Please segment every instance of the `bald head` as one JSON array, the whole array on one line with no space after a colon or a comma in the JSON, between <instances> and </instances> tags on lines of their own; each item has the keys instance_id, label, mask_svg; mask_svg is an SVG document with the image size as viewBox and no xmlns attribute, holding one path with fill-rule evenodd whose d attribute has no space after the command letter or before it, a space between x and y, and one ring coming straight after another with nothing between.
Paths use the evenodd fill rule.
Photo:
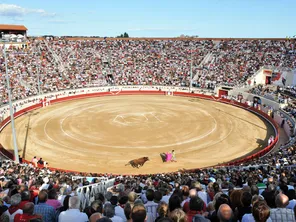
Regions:
<instances>
[{"instance_id":1,"label":"bald head","mask_svg":"<svg viewBox=\"0 0 296 222\"><path fill-rule=\"evenodd\" d=\"M33 215L34 209L34 204L31 202L29 202L25 204L23 208L23 213L26 214Z\"/></svg>"},{"instance_id":2,"label":"bald head","mask_svg":"<svg viewBox=\"0 0 296 222\"><path fill-rule=\"evenodd\" d=\"M225 204L222 204L219 208L218 212L217 214L220 221L221 222L225 222L230 220L231 218L232 220L232 210L229 205Z\"/></svg>"},{"instance_id":3,"label":"bald head","mask_svg":"<svg viewBox=\"0 0 296 222\"><path fill-rule=\"evenodd\" d=\"M102 218L102 217L101 213L95 213L91 215L89 219L90 222L95 222L100 219Z\"/></svg>"},{"instance_id":4,"label":"bald head","mask_svg":"<svg viewBox=\"0 0 296 222\"><path fill-rule=\"evenodd\" d=\"M277 208L286 208L286 207L289 203L289 198L284 194L281 193L277 195L275 201L275 205L276 203Z\"/></svg>"},{"instance_id":5,"label":"bald head","mask_svg":"<svg viewBox=\"0 0 296 222\"><path fill-rule=\"evenodd\" d=\"M197 196L197 192L196 189L192 189L190 190L189 191L189 197L193 197Z\"/></svg>"}]
</instances>

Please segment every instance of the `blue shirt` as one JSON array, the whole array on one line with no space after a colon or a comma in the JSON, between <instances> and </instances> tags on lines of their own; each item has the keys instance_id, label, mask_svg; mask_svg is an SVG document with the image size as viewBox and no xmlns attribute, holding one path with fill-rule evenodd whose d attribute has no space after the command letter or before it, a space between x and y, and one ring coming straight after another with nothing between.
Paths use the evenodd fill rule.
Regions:
<instances>
[{"instance_id":1,"label":"blue shirt","mask_svg":"<svg viewBox=\"0 0 296 222\"><path fill-rule=\"evenodd\" d=\"M42 215L42 218L44 222L55 222L56 220L56 213L55 209L51 206L45 203L40 203L37 205L35 205L34 212L36 214Z\"/></svg>"}]
</instances>

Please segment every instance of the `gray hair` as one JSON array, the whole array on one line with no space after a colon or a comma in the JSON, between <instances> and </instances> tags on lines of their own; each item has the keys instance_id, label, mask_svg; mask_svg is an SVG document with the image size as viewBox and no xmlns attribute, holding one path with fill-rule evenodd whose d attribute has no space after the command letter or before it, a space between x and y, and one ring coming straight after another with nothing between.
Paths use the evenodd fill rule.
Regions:
<instances>
[{"instance_id":1,"label":"gray hair","mask_svg":"<svg viewBox=\"0 0 296 222\"><path fill-rule=\"evenodd\" d=\"M69 200L69 209L80 209L80 201L78 197L79 196L72 196L74 197L70 197Z\"/></svg>"},{"instance_id":2,"label":"gray hair","mask_svg":"<svg viewBox=\"0 0 296 222\"><path fill-rule=\"evenodd\" d=\"M21 201L21 194L17 193L18 194L13 194L15 195L11 196L10 203L12 206L17 206Z\"/></svg>"},{"instance_id":3,"label":"gray hair","mask_svg":"<svg viewBox=\"0 0 296 222\"><path fill-rule=\"evenodd\" d=\"M118 184L117 187L118 192L123 192L125 189L125 185L121 184Z\"/></svg>"},{"instance_id":4,"label":"gray hair","mask_svg":"<svg viewBox=\"0 0 296 222\"><path fill-rule=\"evenodd\" d=\"M112 192L108 191L105 195L106 200L109 201L110 201L111 197L113 196Z\"/></svg>"},{"instance_id":5,"label":"gray hair","mask_svg":"<svg viewBox=\"0 0 296 222\"><path fill-rule=\"evenodd\" d=\"M134 205L143 205L143 201L141 199L137 199L136 201L135 199Z\"/></svg>"},{"instance_id":6,"label":"gray hair","mask_svg":"<svg viewBox=\"0 0 296 222\"><path fill-rule=\"evenodd\" d=\"M104 216L109 217L107 218L112 218L115 214L115 210L114 206L111 205L113 204L107 203L104 205L104 213L103 211Z\"/></svg>"}]
</instances>

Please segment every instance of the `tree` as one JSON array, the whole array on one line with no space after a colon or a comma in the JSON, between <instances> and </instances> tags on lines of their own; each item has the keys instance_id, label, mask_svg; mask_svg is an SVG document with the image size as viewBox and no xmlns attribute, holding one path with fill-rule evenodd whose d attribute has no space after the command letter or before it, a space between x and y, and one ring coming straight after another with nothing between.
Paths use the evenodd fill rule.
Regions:
<instances>
[{"instance_id":1,"label":"tree","mask_svg":"<svg viewBox=\"0 0 296 222\"><path fill-rule=\"evenodd\" d=\"M123 36L125 38L129 38L129 37L128 33L125 32Z\"/></svg>"},{"instance_id":2,"label":"tree","mask_svg":"<svg viewBox=\"0 0 296 222\"><path fill-rule=\"evenodd\" d=\"M119 36L116 37L118 38L129 38L129 37L128 33L124 32L124 34L122 34Z\"/></svg>"}]
</instances>

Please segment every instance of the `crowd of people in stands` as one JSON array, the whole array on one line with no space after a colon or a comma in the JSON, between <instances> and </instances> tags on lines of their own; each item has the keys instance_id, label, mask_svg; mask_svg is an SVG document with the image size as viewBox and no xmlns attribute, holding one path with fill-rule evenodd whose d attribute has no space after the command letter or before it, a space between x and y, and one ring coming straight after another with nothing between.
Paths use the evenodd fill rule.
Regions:
<instances>
[{"instance_id":1,"label":"crowd of people in stands","mask_svg":"<svg viewBox=\"0 0 296 222\"><path fill-rule=\"evenodd\" d=\"M283 146L278 152L272 153L260 159L251 160L242 166L231 168L213 168L191 171L184 171L173 174L165 174L134 176L108 176L116 178L114 187L105 193L98 193L90 204L82 210L76 188L90 184L85 180L72 180L72 176L76 175L96 177L100 175L71 173L38 168L36 164L18 164L8 161L0 161L0 221L29 221L62 222L66 221L135 222L160 222L239 221L248 222L281 221L286 222L295 221L296 189L296 171L293 166L296 162L296 145L287 148ZM240 85L263 66L296 68L296 56L290 53L295 44L295 40L283 40L279 41L263 40L153 40L69 40L65 38L55 38L50 40L29 39L29 45L26 49L8 48L8 64L13 100L20 100L39 93L39 87L42 93L86 87L113 85L154 85L189 86L191 73L196 87L213 89L218 84ZM7 95L4 76L0 76L0 101L7 104ZM0 74L5 73L4 57L0 53ZM296 108L288 107L286 111L296 117ZM289 92L295 96L295 91L292 87ZM258 94L263 92L259 90L254 89Z\"/></svg>"},{"instance_id":2,"label":"crowd of people in stands","mask_svg":"<svg viewBox=\"0 0 296 222\"><path fill-rule=\"evenodd\" d=\"M256 159L237 167L230 167L212 168L190 171L181 171L177 173L158 174L154 175L124 176L104 175L110 178L115 178L114 186L104 193L97 193L89 205L81 209L80 199L77 195L77 188L98 182L97 179L90 182L85 179L71 179L75 175L95 177L103 176L98 174L72 173L35 167L35 160L30 164L17 164L11 161L0 161L0 221L46 221L50 222L61 221L105 221L122 222L126 221L169 222L225 221L260 221L281 221L286 222L295 221L296 199L296 169L292 166L296 164L296 145L286 148L282 147L278 152L272 153L260 159Z\"/></svg>"},{"instance_id":3,"label":"crowd of people in stands","mask_svg":"<svg viewBox=\"0 0 296 222\"><path fill-rule=\"evenodd\" d=\"M156 85L189 86L192 72L193 82L196 87L213 89L218 84L238 85L244 82L263 66L271 66L279 68L296 68L296 55L290 53L294 48L295 40L280 40L276 41L268 40L173 40L111 40L107 39L79 40L71 40L64 38L56 38L45 40L31 38L28 43L28 47L23 49L17 48L9 48L7 52L10 81L14 100L21 99L38 94L39 90L43 93L61 90L95 86L118 85ZM7 97L4 85L5 79L1 75L0 82L0 98L3 103L7 103ZM0 53L0 73L5 73L4 56Z\"/></svg>"}]
</instances>

